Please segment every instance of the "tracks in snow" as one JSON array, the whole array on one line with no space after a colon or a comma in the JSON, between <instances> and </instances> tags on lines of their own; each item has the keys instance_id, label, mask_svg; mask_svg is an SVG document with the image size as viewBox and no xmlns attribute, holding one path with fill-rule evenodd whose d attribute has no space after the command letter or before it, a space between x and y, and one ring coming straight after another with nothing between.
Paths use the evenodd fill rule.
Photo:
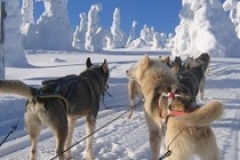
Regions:
<instances>
[{"instance_id":1,"label":"tracks in snow","mask_svg":"<svg viewBox=\"0 0 240 160\"><path fill-rule=\"evenodd\" d=\"M107 159L124 158L128 159L132 156L134 160L136 155L128 155L134 151L138 152L137 151L141 148L141 146L145 149L148 144L148 140L146 145L146 139L149 137L144 134L139 133L145 133L147 129L145 123L144 118L142 112L141 113L142 108L138 108L134 113L133 118L129 120L127 117L129 113L127 113L122 117L112 123L105 128L101 130L94 135L94 151L96 156L101 160ZM12 140L5 144L1 147L0 158L2 160L6 159L11 160L29 159L30 143L28 135L20 137L15 140ZM54 156L55 140L50 130L47 128L42 130L40 138L38 145L38 155L39 159L49 159ZM97 128L101 127L110 121L114 119L126 111L129 108L123 107L100 111L99 113L97 123ZM74 133L73 143L76 143L84 137L85 137L85 119L80 119L77 123ZM83 158L83 153L85 146L85 140L72 148L73 157ZM125 153L120 156L119 158L119 153ZM12 152L16 152L16 153L11 156ZM141 149L138 154L142 154ZM137 136L140 134L142 136ZM128 131L131 130L131 132Z\"/></svg>"}]
</instances>

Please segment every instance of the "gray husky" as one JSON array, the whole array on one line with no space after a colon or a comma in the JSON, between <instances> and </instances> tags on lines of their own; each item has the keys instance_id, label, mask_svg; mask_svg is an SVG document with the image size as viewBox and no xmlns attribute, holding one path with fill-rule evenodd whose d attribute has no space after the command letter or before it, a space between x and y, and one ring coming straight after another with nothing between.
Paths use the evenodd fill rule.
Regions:
<instances>
[{"instance_id":1,"label":"gray husky","mask_svg":"<svg viewBox=\"0 0 240 160\"><path fill-rule=\"evenodd\" d=\"M200 96L200 100L204 100L204 96L206 79L206 75L209 71L209 69L210 57L208 53L202 53L200 56L194 59L192 58L188 58L188 63L185 63L185 70L179 73L178 74L178 78L180 82L180 83L184 84L187 88L189 88L192 93L192 95L196 100L196 96L198 95Z\"/></svg>"},{"instance_id":2,"label":"gray husky","mask_svg":"<svg viewBox=\"0 0 240 160\"><path fill-rule=\"evenodd\" d=\"M26 111L24 115L25 125L26 128L31 140L30 160L36 160L37 143L42 127L46 125L52 130L56 139L56 154L59 160L71 159L71 153L70 148L72 144L72 137L75 124L78 118L85 116L87 125L87 136L94 132L96 123L97 116L99 109L99 102L101 97L104 93L109 74L108 64L105 59L102 65L92 65L90 58L86 60L87 69L78 75L71 75L54 80L50 80L42 82L42 87L37 89L26 84L19 80L0 80L0 93L10 93L24 96L28 98L26 105ZM85 151L86 153L85 158L89 160L93 160L94 158L92 149L93 137L92 135L87 138L87 142ZM64 148L66 152L64 153Z\"/></svg>"}]
</instances>

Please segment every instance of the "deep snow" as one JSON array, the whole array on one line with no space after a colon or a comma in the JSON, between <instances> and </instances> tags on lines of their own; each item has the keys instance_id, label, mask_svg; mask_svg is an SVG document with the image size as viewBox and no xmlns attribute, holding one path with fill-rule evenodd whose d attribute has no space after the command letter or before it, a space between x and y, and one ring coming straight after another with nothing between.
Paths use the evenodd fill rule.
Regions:
<instances>
[{"instance_id":1,"label":"deep snow","mask_svg":"<svg viewBox=\"0 0 240 160\"><path fill-rule=\"evenodd\" d=\"M6 79L19 79L30 85L39 86L42 80L54 78L70 74L77 74L85 69L85 61L87 57L91 57L93 63L102 63L104 58L108 60L110 69L109 92L113 97L105 96L105 104L109 107L106 109L102 106L98 116L97 125L97 129L124 113L128 110L127 85L126 70L134 65L138 59L142 58L145 53L143 49L132 51L125 49L107 51L100 53L83 53L60 51L26 51L26 57L31 66L26 68L14 67L6 67ZM212 126L217 138L222 160L236 160L240 159L239 137L240 129L240 58L216 58L212 57L210 65L210 73L207 78L205 102L211 99L217 99L224 103L225 107L225 113L222 119L213 123ZM150 148L148 138L148 133L143 114L142 107L138 107L134 113L132 119L127 119L127 113L95 134L94 143L93 147L96 160L148 160L150 157ZM25 99L21 97L13 95L0 95L0 142L7 135L13 125L19 120L17 129L0 148L0 160L22 160L29 159L30 142L27 134L24 128L23 119ZM48 160L54 157L55 140L51 132L47 128L42 130L38 146L38 160ZM85 119L80 119L77 124L74 133L73 143L79 142L85 136ZM73 147L72 151L74 159L82 159L85 145L85 140ZM152 57L157 57L160 55L170 55L169 51L153 51L147 53Z\"/></svg>"}]
</instances>

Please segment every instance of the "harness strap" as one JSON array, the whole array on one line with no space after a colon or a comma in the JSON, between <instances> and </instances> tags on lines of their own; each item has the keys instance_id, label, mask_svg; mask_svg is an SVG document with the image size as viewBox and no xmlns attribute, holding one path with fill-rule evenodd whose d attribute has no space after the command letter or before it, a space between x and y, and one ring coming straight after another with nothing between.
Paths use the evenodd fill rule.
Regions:
<instances>
[{"instance_id":1,"label":"harness strap","mask_svg":"<svg viewBox=\"0 0 240 160\"><path fill-rule=\"evenodd\" d=\"M187 114L195 109L196 108L191 106L192 109L186 112L187 111L180 111L170 110L169 107L173 101L175 97L179 97L182 95L175 94L175 91L177 90L172 89L168 94L164 93L162 93L159 99L159 100L160 116L165 124L166 122L167 124L167 121L170 116L175 117L180 116L186 114ZM167 113L164 115L162 115L162 99L163 97L167 97L168 99Z\"/></svg>"},{"instance_id":2,"label":"harness strap","mask_svg":"<svg viewBox=\"0 0 240 160\"><path fill-rule=\"evenodd\" d=\"M170 111L170 113L168 113L167 117L171 116L175 116L174 117L183 115L188 113L190 112L178 111Z\"/></svg>"}]
</instances>

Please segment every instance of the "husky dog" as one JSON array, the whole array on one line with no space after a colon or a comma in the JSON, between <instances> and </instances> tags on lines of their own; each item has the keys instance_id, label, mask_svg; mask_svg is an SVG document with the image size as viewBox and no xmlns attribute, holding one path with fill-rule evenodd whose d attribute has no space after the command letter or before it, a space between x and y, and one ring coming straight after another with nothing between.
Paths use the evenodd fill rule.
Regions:
<instances>
[{"instance_id":1,"label":"husky dog","mask_svg":"<svg viewBox=\"0 0 240 160\"><path fill-rule=\"evenodd\" d=\"M128 92L129 100L129 104L131 108L130 113L128 117L129 118L131 118L133 113L135 102L136 97L142 97L142 94L140 85L137 83L136 78L135 71L136 73L136 68L134 67L135 68L131 68L126 71L126 72L128 79Z\"/></svg>"},{"instance_id":2,"label":"husky dog","mask_svg":"<svg viewBox=\"0 0 240 160\"><path fill-rule=\"evenodd\" d=\"M190 96L186 90L178 85L173 86L175 87L171 87L162 91L162 95L159 99L159 105L161 109L160 114L166 123L166 129L165 144L167 149L170 153L166 159L171 160L191 160L193 155L197 155L200 159L205 160L220 160L219 152L216 140L214 133L210 127L210 124L221 117L224 109L223 104L216 100L212 100L207 103L203 105L192 108L192 100Z\"/></svg>"},{"instance_id":3,"label":"husky dog","mask_svg":"<svg viewBox=\"0 0 240 160\"><path fill-rule=\"evenodd\" d=\"M210 57L208 53L202 53L199 57L195 58L192 63L191 63L189 67L191 68L192 67L201 65L203 66L203 70L206 75L208 71L209 73L208 69L209 70Z\"/></svg>"},{"instance_id":4,"label":"husky dog","mask_svg":"<svg viewBox=\"0 0 240 160\"><path fill-rule=\"evenodd\" d=\"M182 86L186 88L191 96L194 102L196 102L196 98L200 90L202 94L203 86L200 85L203 80L205 81L203 67L204 66L200 65L195 67L187 69L181 72L176 75L179 82ZM199 89L200 88L202 89Z\"/></svg>"},{"instance_id":5,"label":"husky dog","mask_svg":"<svg viewBox=\"0 0 240 160\"><path fill-rule=\"evenodd\" d=\"M136 67L133 67L131 68L127 70L126 69L126 73L128 80L128 92L129 100L129 104L131 108L130 114L129 114L128 118L131 118L133 113L135 102L136 98L139 97L143 98L143 94L142 94L140 85L137 83L136 78ZM168 56L159 56L159 57L158 61L159 60L163 63L170 67L170 57Z\"/></svg>"},{"instance_id":6,"label":"husky dog","mask_svg":"<svg viewBox=\"0 0 240 160\"><path fill-rule=\"evenodd\" d=\"M166 85L177 84L178 82L174 74L173 74L168 66L157 59L151 59L149 56L145 55L146 56L142 59L138 61L136 69L136 79L139 84L140 84L142 93L143 93L144 97L144 111L145 117L149 131L149 138L151 149L151 154L152 160L158 160L160 152L160 144L165 132L165 127L163 126L163 122L159 114L160 113L160 109L158 104L159 98L158 98L161 94L157 89L163 85Z\"/></svg>"},{"instance_id":7,"label":"husky dog","mask_svg":"<svg viewBox=\"0 0 240 160\"><path fill-rule=\"evenodd\" d=\"M202 53L200 56L194 59L193 58L189 58L188 63L188 65L185 64L186 70L185 68L184 75L186 72L190 72L187 70L193 70L194 67L196 71L196 68L200 68L202 69L196 72L194 72L198 74L199 82L197 82L194 84L190 85L190 87L194 87L198 89L195 91L200 92L195 95L194 93L194 97L195 96L199 95L200 96L200 100L204 100L205 88L206 79L206 75L209 71L210 56L209 57L208 53ZM181 76L181 73L180 74Z\"/></svg>"},{"instance_id":8,"label":"husky dog","mask_svg":"<svg viewBox=\"0 0 240 160\"><path fill-rule=\"evenodd\" d=\"M184 68L187 69L185 68L190 68L194 62L194 58L191 56L187 56L187 57L183 63Z\"/></svg>"},{"instance_id":9,"label":"husky dog","mask_svg":"<svg viewBox=\"0 0 240 160\"><path fill-rule=\"evenodd\" d=\"M179 56L176 56L174 60L175 61L169 62L169 66L171 69L171 70L174 74L178 74L180 72L184 71L184 68L182 60Z\"/></svg>"},{"instance_id":10,"label":"husky dog","mask_svg":"<svg viewBox=\"0 0 240 160\"><path fill-rule=\"evenodd\" d=\"M19 80L0 80L0 92L5 93L10 93L24 96L28 98L26 105L26 111L24 116L26 128L31 140L30 160L36 160L37 143L40 132L43 126L46 125L52 130L56 138L56 153L59 160L71 159L71 153L70 149L72 142L72 137L75 124L78 118L85 116L87 124L87 135L90 135L87 140L86 149L86 159L90 160L94 159L92 148L93 138L91 134L95 129L96 121L99 108L99 103L101 95L104 93L109 74L108 64L105 59L102 65L92 65L90 58L86 60L87 69L78 75L72 75L55 80L45 81L42 88L38 89L31 87ZM64 146L66 151L65 155L63 154L64 150Z\"/></svg>"},{"instance_id":11,"label":"husky dog","mask_svg":"<svg viewBox=\"0 0 240 160\"><path fill-rule=\"evenodd\" d=\"M209 74L209 69L210 57L208 53L203 53L198 57L196 58L195 62L195 66L202 66L202 70L204 73L203 77L200 82L200 92L199 90L200 99L202 100L204 99L205 91L206 76Z\"/></svg>"}]
</instances>

